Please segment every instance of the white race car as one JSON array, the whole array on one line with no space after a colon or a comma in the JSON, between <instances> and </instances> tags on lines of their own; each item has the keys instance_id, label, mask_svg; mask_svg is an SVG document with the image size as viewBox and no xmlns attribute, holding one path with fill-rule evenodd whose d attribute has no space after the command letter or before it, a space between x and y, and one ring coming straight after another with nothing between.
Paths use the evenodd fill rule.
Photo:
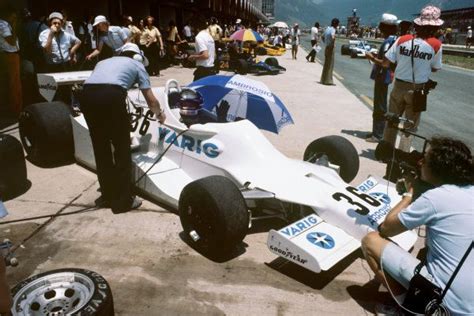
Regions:
<instances>
[{"instance_id":1,"label":"white race car","mask_svg":"<svg viewBox=\"0 0 474 316\"><path fill-rule=\"evenodd\" d=\"M351 58L364 57L365 57L366 53L369 52L373 54L377 54L378 50L372 45L368 44L368 42L364 40L351 40L350 39L349 44L345 44L341 46L341 54L344 55L346 54L351 56Z\"/></svg>"},{"instance_id":2,"label":"white race car","mask_svg":"<svg viewBox=\"0 0 474 316\"><path fill-rule=\"evenodd\" d=\"M354 187L348 184L356 176L359 166L358 152L349 141L339 136L328 136L313 141L306 149L303 161L288 158L276 149L249 120L225 123L183 124L179 109L168 105L173 104L180 86L172 79L164 88L153 88L154 92L166 112L167 120L165 126L158 123L138 90L130 91L128 95L133 112L133 177L136 187L150 199L164 203L178 210L184 232L196 249L203 252L227 252L240 245L253 221L273 217L284 218L290 225L278 230L270 230L267 243L270 251L315 272L328 269L358 248L362 237L370 231L375 230L393 205L400 199L393 187L384 180L370 177L360 186ZM20 135L30 160L43 163L66 158L74 152L75 161L95 170L95 162L87 125L81 113L72 114L64 103L53 102L33 105L26 108L20 120ZM418 235L410 231L393 238L404 249L412 248Z\"/></svg>"}]
</instances>

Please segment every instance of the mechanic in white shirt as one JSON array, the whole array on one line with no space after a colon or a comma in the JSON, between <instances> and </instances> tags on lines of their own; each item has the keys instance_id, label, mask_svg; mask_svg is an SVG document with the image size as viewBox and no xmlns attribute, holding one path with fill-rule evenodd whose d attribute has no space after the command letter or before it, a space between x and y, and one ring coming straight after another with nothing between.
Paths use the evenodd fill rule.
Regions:
<instances>
[{"instance_id":1,"label":"mechanic in white shirt","mask_svg":"<svg viewBox=\"0 0 474 316\"><path fill-rule=\"evenodd\" d=\"M396 64L394 85L390 95L389 108L388 112L394 113L400 116L402 115L415 123L405 123L405 127L412 132L416 132L418 126L420 121L421 112L415 110L413 100L413 90L424 88L429 79L430 74L441 69L442 65L442 43L434 36L439 28L444 22L440 18L441 12L439 8L432 6L427 6L422 9L420 17L414 19L414 23L416 35L409 34L399 37L385 55L382 65L387 68L392 64ZM384 134L384 140L395 146L395 143L398 130L387 123ZM403 133L401 136L399 148L404 151L409 152L411 144L412 136L407 136ZM412 64L412 55L413 57L413 67Z\"/></svg>"},{"instance_id":2,"label":"mechanic in white shirt","mask_svg":"<svg viewBox=\"0 0 474 316\"><path fill-rule=\"evenodd\" d=\"M206 24L204 20L199 20L197 25L201 31L198 34L195 38L195 46L196 54L189 55L188 59L192 61L196 61L197 68L194 72L194 77L193 82L207 76L214 75L217 73L215 67L215 44L214 40L208 31Z\"/></svg>"},{"instance_id":3,"label":"mechanic in white shirt","mask_svg":"<svg viewBox=\"0 0 474 316\"><path fill-rule=\"evenodd\" d=\"M99 55L102 50L104 44L111 48L114 54L115 55L119 55L121 51L122 46L130 41L130 39L127 34L121 27L117 26L111 26L105 16L97 15L94 20L93 26L98 28L98 31L102 34L99 37L99 41L98 46L93 52L86 56L86 60L90 60L95 57Z\"/></svg>"},{"instance_id":4,"label":"mechanic in white shirt","mask_svg":"<svg viewBox=\"0 0 474 316\"><path fill-rule=\"evenodd\" d=\"M166 116L159 103L152 91L148 74L145 68L147 61L137 45L132 43L127 43L122 47L120 55L100 61L89 78L85 80L81 101L81 107L88 126L91 137L97 169L97 174L101 189L101 196L95 201L97 206L111 208L114 213L122 213L139 207L142 201L133 194L132 184L130 180L132 171L130 133L131 125L126 103L127 91L137 83L150 109L156 116L160 123L164 123Z\"/></svg>"},{"instance_id":5,"label":"mechanic in white shirt","mask_svg":"<svg viewBox=\"0 0 474 316\"><path fill-rule=\"evenodd\" d=\"M57 72L70 71L72 68L72 64L76 64L76 52L82 43L77 37L66 32L62 29L63 23L63 17L61 13L57 12L50 13L48 20L49 22L49 28L40 33L39 40L45 54L47 66L46 72Z\"/></svg>"},{"instance_id":6,"label":"mechanic in white shirt","mask_svg":"<svg viewBox=\"0 0 474 316\"><path fill-rule=\"evenodd\" d=\"M192 42L192 31L189 20L184 27L183 30L183 34L186 41L191 42Z\"/></svg>"},{"instance_id":7,"label":"mechanic in white shirt","mask_svg":"<svg viewBox=\"0 0 474 316\"><path fill-rule=\"evenodd\" d=\"M317 53L315 48L318 42L319 36L319 29L320 25L317 21L311 29L311 44L312 48L310 52L306 57L307 61L311 62L315 62L316 53Z\"/></svg>"},{"instance_id":8,"label":"mechanic in white shirt","mask_svg":"<svg viewBox=\"0 0 474 316\"><path fill-rule=\"evenodd\" d=\"M20 69L20 60L18 38L16 34L15 26L17 17L13 8L8 8L1 14L0 25L0 70L2 77L5 73L7 88L8 99L6 100L9 104L11 108L12 114L18 115L21 111L23 102Z\"/></svg>"}]
</instances>

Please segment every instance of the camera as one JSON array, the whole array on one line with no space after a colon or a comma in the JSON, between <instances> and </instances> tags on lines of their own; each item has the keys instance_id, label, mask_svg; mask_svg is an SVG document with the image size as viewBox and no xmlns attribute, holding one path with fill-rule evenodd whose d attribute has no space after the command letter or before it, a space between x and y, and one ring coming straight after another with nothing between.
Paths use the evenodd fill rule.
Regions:
<instances>
[{"instance_id":1,"label":"camera","mask_svg":"<svg viewBox=\"0 0 474 316\"><path fill-rule=\"evenodd\" d=\"M421 173L421 166L419 163L424 156L429 140L429 139L409 131L404 128L399 128L397 124L401 122L408 123L413 123L408 120L391 113L386 113L385 118L389 124L403 132L410 134L418 138L424 139L423 148L422 152L415 150L408 153L396 148L390 143L382 140L377 146L375 150L375 158L380 161L386 164L386 170L384 178L389 181L397 184L397 191L401 194L407 191L404 185L406 178L416 179L413 184L414 190L414 197L415 199L424 192L432 188L432 185L420 179Z\"/></svg>"}]
</instances>

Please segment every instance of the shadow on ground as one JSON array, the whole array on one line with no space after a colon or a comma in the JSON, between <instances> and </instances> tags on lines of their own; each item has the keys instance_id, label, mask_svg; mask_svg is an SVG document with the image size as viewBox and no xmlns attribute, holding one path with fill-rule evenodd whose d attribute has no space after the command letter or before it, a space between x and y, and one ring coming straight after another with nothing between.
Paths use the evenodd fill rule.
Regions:
<instances>
[{"instance_id":1,"label":"shadow on ground","mask_svg":"<svg viewBox=\"0 0 474 316\"><path fill-rule=\"evenodd\" d=\"M368 133L370 133L369 131L351 130L347 130L343 129L342 128L341 133L349 135L362 139L366 139Z\"/></svg>"},{"instance_id":2,"label":"shadow on ground","mask_svg":"<svg viewBox=\"0 0 474 316\"><path fill-rule=\"evenodd\" d=\"M316 274L313 272L285 259L280 257L267 264L271 268L305 285L314 289L321 290L323 289L351 264L355 260L363 256L359 249L348 256L339 262L328 271L322 271Z\"/></svg>"}]
</instances>

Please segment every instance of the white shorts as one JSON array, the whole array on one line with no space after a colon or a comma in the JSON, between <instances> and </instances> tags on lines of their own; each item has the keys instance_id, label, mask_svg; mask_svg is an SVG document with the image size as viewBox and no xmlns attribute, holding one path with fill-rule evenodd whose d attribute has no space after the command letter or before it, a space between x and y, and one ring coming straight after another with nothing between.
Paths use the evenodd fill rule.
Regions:
<instances>
[{"instance_id":1,"label":"white shorts","mask_svg":"<svg viewBox=\"0 0 474 316\"><path fill-rule=\"evenodd\" d=\"M381 265L383 269L384 273L388 274L404 287L408 289L410 281L414 275L415 269L420 262L420 261L409 253L398 246L391 242L383 249L381 259ZM423 266L420 272L421 275L435 284L434 278L430 275L425 266Z\"/></svg>"}]
</instances>

